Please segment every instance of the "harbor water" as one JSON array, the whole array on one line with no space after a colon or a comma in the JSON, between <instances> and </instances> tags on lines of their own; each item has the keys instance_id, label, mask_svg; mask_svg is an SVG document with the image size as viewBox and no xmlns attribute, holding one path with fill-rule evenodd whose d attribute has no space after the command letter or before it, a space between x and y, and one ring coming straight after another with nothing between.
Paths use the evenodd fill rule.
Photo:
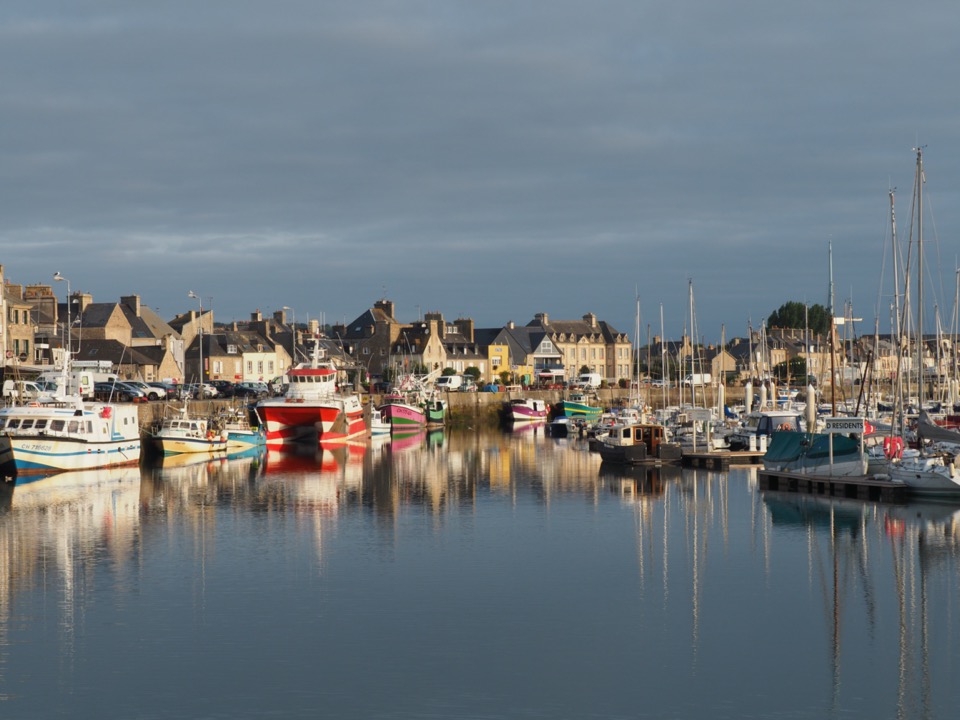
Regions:
<instances>
[{"instance_id":1,"label":"harbor water","mask_svg":"<svg viewBox=\"0 0 960 720\"><path fill-rule=\"evenodd\" d=\"M540 425L510 432L457 430L302 453L264 453L218 460L181 456L133 468L19 480L0 495L0 714L1 718L455 718L954 718L960 701L960 504L887 504L758 490L755 466L720 472L669 467L638 469L606 466L580 439L550 439Z\"/></svg>"}]
</instances>

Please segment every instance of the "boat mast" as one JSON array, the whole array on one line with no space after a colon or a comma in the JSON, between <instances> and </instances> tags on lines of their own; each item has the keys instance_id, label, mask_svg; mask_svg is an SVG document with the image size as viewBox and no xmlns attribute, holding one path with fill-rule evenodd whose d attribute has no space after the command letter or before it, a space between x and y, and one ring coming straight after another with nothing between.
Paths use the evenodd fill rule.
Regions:
<instances>
[{"instance_id":1,"label":"boat mast","mask_svg":"<svg viewBox=\"0 0 960 720\"><path fill-rule=\"evenodd\" d=\"M660 346L661 372L662 406L665 410L667 406L667 399L668 395L667 390L669 379L666 374L666 347L664 331L663 306L661 302L660 307L660 323L661 337Z\"/></svg>"},{"instance_id":2,"label":"boat mast","mask_svg":"<svg viewBox=\"0 0 960 720\"><path fill-rule=\"evenodd\" d=\"M915 181L916 185L917 225L917 257L918 261L917 276L917 290L918 306L917 310L918 324L918 339L917 348L918 370L918 392L919 406L922 410L924 399L923 335L924 331L923 268L923 197L922 190L924 179L922 161L922 147L915 148L917 156L916 174Z\"/></svg>"}]
</instances>

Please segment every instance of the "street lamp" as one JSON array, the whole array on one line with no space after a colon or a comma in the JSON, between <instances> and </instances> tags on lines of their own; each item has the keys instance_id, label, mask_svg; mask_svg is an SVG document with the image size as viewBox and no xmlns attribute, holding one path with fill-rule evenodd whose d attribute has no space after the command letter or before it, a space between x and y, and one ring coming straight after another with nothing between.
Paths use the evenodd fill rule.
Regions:
<instances>
[{"instance_id":1,"label":"street lamp","mask_svg":"<svg viewBox=\"0 0 960 720\"><path fill-rule=\"evenodd\" d=\"M291 325L292 331L291 354L291 368L296 365L296 331L295 310L288 306L283 306L282 310L291 312L293 320Z\"/></svg>"},{"instance_id":2,"label":"street lamp","mask_svg":"<svg viewBox=\"0 0 960 720\"><path fill-rule=\"evenodd\" d=\"M188 297L199 301L199 310L200 314L198 319L199 323L198 328L199 350L199 393L200 399L203 399L204 390L203 385L203 377L204 371L202 345L202 317L203 313L202 298L192 291L188 291Z\"/></svg>"},{"instance_id":3,"label":"street lamp","mask_svg":"<svg viewBox=\"0 0 960 720\"><path fill-rule=\"evenodd\" d=\"M58 271L53 274L53 280L59 282L66 282L67 286L67 298L66 303L68 319L64 327L64 341L66 352L64 363L65 368L70 359L71 353L70 330L72 325L71 300L71 292L70 281Z\"/></svg>"}]
</instances>

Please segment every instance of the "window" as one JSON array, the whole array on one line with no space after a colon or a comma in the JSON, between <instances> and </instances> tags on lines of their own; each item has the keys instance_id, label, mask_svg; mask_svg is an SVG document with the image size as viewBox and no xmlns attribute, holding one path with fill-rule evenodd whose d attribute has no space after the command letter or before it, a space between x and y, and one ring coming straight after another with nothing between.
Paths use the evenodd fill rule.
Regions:
<instances>
[{"instance_id":1,"label":"window","mask_svg":"<svg viewBox=\"0 0 960 720\"><path fill-rule=\"evenodd\" d=\"M258 370L258 375L262 375L264 371L264 363L261 359L257 364Z\"/></svg>"},{"instance_id":2,"label":"window","mask_svg":"<svg viewBox=\"0 0 960 720\"><path fill-rule=\"evenodd\" d=\"M222 369L222 361L213 361L213 372L216 374L222 374L223 370Z\"/></svg>"},{"instance_id":3,"label":"window","mask_svg":"<svg viewBox=\"0 0 960 720\"><path fill-rule=\"evenodd\" d=\"M267 365L268 369L268 374L272 376L275 372L274 367L274 361L270 360Z\"/></svg>"},{"instance_id":4,"label":"window","mask_svg":"<svg viewBox=\"0 0 960 720\"><path fill-rule=\"evenodd\" d=\"M369 355L370 353L370 348L368 347L364 347L363 350L363 354L365 355ZM382 355L382 351L381 349L381 353Z\"/></svg>"},{"instance_id":5,"label":"window","mask_svg":"<svg viewBox=\"0 0 960 720\"><path fill-rule=\"evenodd\" d=\"M253 361L251 361L253 360L247 361L247 373L252 375L253 371Z\"/></svg>"},{"instance_id":6,"label":"window","mask_svg":"<svg viewBox=\"0 0 960 720\"><path fill-rule=\"evenodd\" d=\"M227 354L235 355L238 351L237 345L233 344L228 344L227 347Z\"/></svg>"},{"instance_id":7,"label":"window","mask_svg":"<svg viewBox=\"0 0 960 720\"><path fill-rule=\"evenodd\" d=\"M499 368L501 364L501 359L499 356L495 356L491 358L492 367L495 369Z\"/></svg>"}]
</instances>

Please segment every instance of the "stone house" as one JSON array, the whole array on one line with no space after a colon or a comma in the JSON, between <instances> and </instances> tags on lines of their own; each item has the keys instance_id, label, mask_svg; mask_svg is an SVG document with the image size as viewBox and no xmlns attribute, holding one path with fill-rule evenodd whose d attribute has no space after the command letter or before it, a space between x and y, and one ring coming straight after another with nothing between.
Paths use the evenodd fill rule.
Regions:
<instances>
[{"instance_id":1,"label":"stone house","mask_svg":"<svg viewBox=\"0 0 960 720\"><path fill-rule=\"evenodd\" d=\"M598 373L610 383L615 383L622 378L630 380L632 351L630 339L627 335L616 330L606 322L598 320L595 314L587 313L578 321L551 321L547 313L538 313L526 327L538 328L548 335L553 345L560 353L566 378L572 378L578 375L581 368L587 367L590 372Z\"/></svg>"},{"instance_id":2,"label":"stone house","mask_svg":"<svg viewBox=\"0 0 960 720\"><path fill-rule=\"evenodd\" d=\"M350 356L373 377L380 377L387 366L391 365L391 356L403 330L409 326L399 322L395 316L395 307L392 301L382 299L375 302L374 307L367 310L348 324L334 324L331 330L331 339L338 343L344 353Z\"/></svg>"},{"instance_id":3,"label":"stone house","mask_svg":"<svg viewBox=\"0 0 960 720\"><path fill-rule=\"evenodd\" d=\"M8 283L3 275L3 268L0 264L0 287L2 291L0 302L2 313L2 322L0 322L0 338L3 351L2 365L17 367L25 365L33 366L38 362L36 356L36 318L31 305L24 297L22 286Z\"/></svg>"}]
</instances>

